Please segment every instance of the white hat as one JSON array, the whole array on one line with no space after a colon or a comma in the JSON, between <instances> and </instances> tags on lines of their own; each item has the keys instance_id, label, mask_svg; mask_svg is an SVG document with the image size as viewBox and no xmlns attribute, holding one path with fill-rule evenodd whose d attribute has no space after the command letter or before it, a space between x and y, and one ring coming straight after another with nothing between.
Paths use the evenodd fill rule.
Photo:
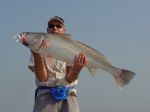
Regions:
<instances>
[{"instance_id":1,"label":"white hat","mask_svg":"<svg viewBox=\"0 0 150 112\"><path fill-rule=\"evenodd\" d=\"M61 17L55 16L51 18L50 18L48 22L48 24L55 20L56 20L60 21L64 26L64 21Z\"/></svg>"}]
</instances>

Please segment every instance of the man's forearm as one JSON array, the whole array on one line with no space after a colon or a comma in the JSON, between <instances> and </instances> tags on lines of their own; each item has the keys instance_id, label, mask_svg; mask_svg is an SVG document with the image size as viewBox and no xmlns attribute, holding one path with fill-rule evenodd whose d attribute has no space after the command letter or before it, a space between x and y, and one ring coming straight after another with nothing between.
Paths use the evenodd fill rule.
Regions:
<instances>
[{"instance_id":1,"label":"man's forearm","mask_svg":"<svg viewBox=\"0 0 150 112\"><path fill-rule=\"evenodd\" d=\"M79 74L81 70L78 70L73 67L68 67L67 69L66 80L71 83L78 79Z\"/></svg>"},{"instance_id":2,"label":"man's forearm","mask_svg":"<svg viewBox=\"0 0 150 112\"><path fill-rule=\"evenodd\" d=\"M42 59L41 55L34 52L32 52L34 58L34 62L35 66L34 67L36 76L38 79L38 80L42 82L42 81L46 81L48 77L47 76L47 71L44 63Z\"/></svg>"}]
</instances>

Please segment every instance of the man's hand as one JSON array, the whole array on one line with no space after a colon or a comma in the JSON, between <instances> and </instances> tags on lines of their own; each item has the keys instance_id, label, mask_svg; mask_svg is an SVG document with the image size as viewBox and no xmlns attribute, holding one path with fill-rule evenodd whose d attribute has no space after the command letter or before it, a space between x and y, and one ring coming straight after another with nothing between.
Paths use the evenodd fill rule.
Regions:
<instances>
[{"instance_id":1,"label":"man's hand","mask_svg":"<svg viewBox=\"0 0 150 112\"><path fill-rule=\"evenodd\" d=\"M85 54L83 53L79 53L79 55L76 55L74 61L73 68L76 72L80 72L83 67L87 64L87 58Z\"/></svg>"},{"instance_id":2,"label":"man's hand","mask_svg":"<svg viewBox=\"0 0 150 112\"><path fill-rule=\"evenodd\" d=\"M79 55L76 55L74 61L73 66L68 66L67 69L67 73L66 77L67 81L71 83L77 79L81 70L87 63L87 58L85 54L83 53L79 53Z\"/></svg>"},{"instance_id":3,"label":"man's hand","mask_svg":"<svg viewBox=\"0 0 150 112\"><path fill-rule=\"evenodd\" d=\"M43 48L48 48L50 45L47 40L48 39L42 39L44 40L40 40L42 41L40 46L39 46L38 50L41 50Z\"/></svg>"}]
</instances>

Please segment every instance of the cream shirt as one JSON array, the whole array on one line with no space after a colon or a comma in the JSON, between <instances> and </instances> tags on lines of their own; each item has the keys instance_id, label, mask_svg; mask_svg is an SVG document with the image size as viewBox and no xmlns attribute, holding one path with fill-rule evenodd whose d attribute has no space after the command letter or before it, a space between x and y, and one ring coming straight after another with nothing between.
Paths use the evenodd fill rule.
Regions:
<instances>
[{"instance_id":1,"label":"cream shirt","mask_svg":"<svg viewBox=\"0 0 150 112\"><path fill-rule=\"evenodd\" d=\"M75 80L75 81L71 83L67 82L66 77L66 75L67 63L59 60L53 59L49 60L49 58L47 57L42 56L43 62L45 62L48 72L48 80L44 82L40 82L36 77L35 82L35 83L37 87L40 86L48 86L52 87L57 86L67 86L65 87L73 86L77 85L78 81L79 80ZM34 71L34 59L32 55L31 55L29 60L28 67L33 73ZM76 90L74 89L70 90L76 92Z\"/></svg>"}]
</instances>

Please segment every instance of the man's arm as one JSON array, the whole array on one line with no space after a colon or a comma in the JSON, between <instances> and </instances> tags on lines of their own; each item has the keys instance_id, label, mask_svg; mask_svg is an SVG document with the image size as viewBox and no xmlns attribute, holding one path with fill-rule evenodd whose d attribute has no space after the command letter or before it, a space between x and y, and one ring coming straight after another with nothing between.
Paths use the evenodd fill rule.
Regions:
<instances>
[{"instance_id":1,"label":"man's arm","mask_svg":"<svg viewBox=\"0 0 150 112\"><path fill-rule=\"evenodd\" d=\"M42 82L47 80L48 78L47 70L45 66L45 63L44 63L40 54L33 52L32 53L34 58L34 62L35 66L34 65L35 74L38 80Z\"/></svg>"}]
</instances>

